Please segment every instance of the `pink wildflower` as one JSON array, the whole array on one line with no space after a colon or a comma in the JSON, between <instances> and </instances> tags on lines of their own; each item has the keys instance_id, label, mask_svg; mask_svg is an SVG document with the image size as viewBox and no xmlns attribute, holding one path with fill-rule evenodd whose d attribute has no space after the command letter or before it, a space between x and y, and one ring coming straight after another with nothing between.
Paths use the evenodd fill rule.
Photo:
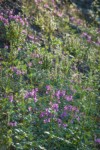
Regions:
<instances>
[{"instance_id":1,"label":"pink wildflower","mask_svg":"<svg viewBox=\"0 0 100 150\"><path fill-rule=\"evenodd\" d=\"M46 8L49 8L49 5L48 4L44 4L45 9Z\"/></svg>"},{"instance_id":2,"label":"pink wildflower","mask_svg":"<svg viewBox=\"0 0 100 150\"><path fill-rule=\"evenodd\" d=\"M12 102L13 102L13 95L9 96L9 101Z\"/></svg>"}]
</instances>

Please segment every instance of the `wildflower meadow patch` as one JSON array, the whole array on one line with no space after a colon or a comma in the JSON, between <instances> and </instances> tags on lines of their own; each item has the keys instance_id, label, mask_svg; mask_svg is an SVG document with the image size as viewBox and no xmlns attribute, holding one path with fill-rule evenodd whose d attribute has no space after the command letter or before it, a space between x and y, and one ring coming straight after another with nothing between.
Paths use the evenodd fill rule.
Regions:
<instances>
[{"instance_id":1,"label":"wildflower meadow patch","mask_svg":"<svg viewBox=\"0 0 100 150\"><path fill-rule=\"evenodd\" d=\"M100 30L99 25L91 15L91 22L87 21L82 11L76 7L77 3L69 1L47 0L33 0L29 1L25 0L13 2L7 0L1 1L0 12L0 150L98 150L100 146L99 111L100 111L99 104L99 94L100 84L99 80L100 68ZM94 9L94 2L90 9Z\"/></svg>"}]
</instances>

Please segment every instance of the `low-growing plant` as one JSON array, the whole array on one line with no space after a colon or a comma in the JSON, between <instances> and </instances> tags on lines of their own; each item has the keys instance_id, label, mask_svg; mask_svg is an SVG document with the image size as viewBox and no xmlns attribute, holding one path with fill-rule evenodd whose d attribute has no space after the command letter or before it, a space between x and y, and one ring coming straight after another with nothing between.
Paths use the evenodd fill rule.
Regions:
<instances>
[{"instance_id":1,"label":"low-growing plant","mask_svg":"<svg viewBox=\"0 0 100 150\"><path fill-rule=\"evenodd\" d=\"M0 149L11 150L34 150L32 149L57 150L96 150L100 143L98 130L98 123L99 109L98 105L99 101L99 93L98 95L99 87L99 36L98 34L99 30L94 27L87 28L87 32L82 24L77 23L77 19L70 18L64 11L60 13L62 5L57 1L43 1L35 0L29 11L26 7L24 0L23 3L23 14L14 15L14 11L9 11L4 14L0 13L0 27L4 25L5 33L2 39L6 39L6 41L1 48L0 57L0 105ZM37 31L32 31L31 27L32 23L40 27L40 33ZM35 11L31 17L31 9L34 8ZM70 24L77 25L77 28L72 28ZM77 32L79 27L82 32ZM65 19L62 15L68 16ZM25 14L29 18L25 19ZM95 35L93 34L97 31ZM34 22L32 19L33 16Z\"/></svg>"}]
</instances>

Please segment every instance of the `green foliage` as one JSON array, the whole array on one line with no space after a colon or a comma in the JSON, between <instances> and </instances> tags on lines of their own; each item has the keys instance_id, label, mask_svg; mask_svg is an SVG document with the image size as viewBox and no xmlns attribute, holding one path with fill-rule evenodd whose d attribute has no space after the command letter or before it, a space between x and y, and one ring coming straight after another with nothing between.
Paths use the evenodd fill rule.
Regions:
<instances>
[{"instance_id":1,"label":"green foliage","mask_svg":"<svg viewBox=\"0 0 100 150\"><path fill-rule=\"evenodd\" d=\"M96 150L98 145L95 141L100 136L97 121L98 123L99 109L98 105L99 103L99 72L100 66L99 61L100 57L99 53L99 29L92 25L86 25L85 21L81 19L81 24L77 24L78 16L72 21L70 17L66 12L66 7L69 8L67 3L62 4L57 1L52 3L47 0L41 1L39 6L38 1L29 1L22 1L23 6L22 7L23 15L16 15L12 14L12 16L0 15L1 22L0 27L4 24L5 32L3 36L7 41L0 50L0 123L0 149L11 150L15 149L16 150L58 150ZM27 20L24 18L25 14L28 18L29 26L27 26ZM9 17L8 24L5 24L5 18ZM32 29L32 25L37 27ZM36 28L39 27L40 31Z\"/></svg>"}]
</instances>

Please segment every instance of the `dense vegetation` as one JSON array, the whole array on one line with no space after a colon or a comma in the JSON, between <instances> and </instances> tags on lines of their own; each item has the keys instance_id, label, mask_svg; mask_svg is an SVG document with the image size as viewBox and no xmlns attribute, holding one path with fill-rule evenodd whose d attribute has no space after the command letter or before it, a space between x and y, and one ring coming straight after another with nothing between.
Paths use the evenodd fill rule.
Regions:
<instances>
[{"instance_id":1,"label":"dense vegetation","mask_svg":"<svg viewBox=\"0 0 100 150\"><path fill-rule=\"evenodd\" d=\"M99 1L94 1L89 8L93 14L88 14L88 17L85 16L81 3L78 4L77 1L59 0L29 0L31 1L23 0L21 1L17 0L15 1L5 0L1 2L0 11L0 150L98 150L100 147L100 130L99 126L100 120L99 115L100 93L99 95L100 85L100 49L99 6Z\"/></svg>"}]
</instances>

